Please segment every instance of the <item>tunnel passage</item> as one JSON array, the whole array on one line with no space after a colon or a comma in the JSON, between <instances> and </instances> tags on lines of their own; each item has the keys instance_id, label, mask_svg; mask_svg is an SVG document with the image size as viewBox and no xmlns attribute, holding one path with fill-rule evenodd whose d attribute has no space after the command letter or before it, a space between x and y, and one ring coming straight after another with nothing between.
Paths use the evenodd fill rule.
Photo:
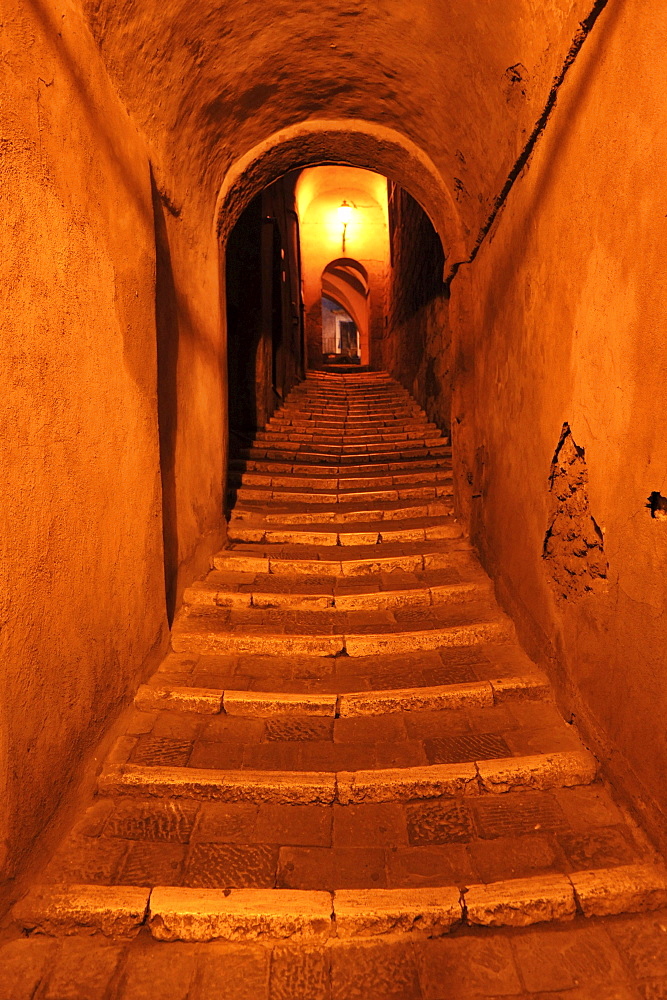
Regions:
<instances>
[{"instance_id":1,"label":"tunnel passage","mask_svg":"<svg viewBox=\"0 0 667 1000\"><path fill-rule=\"evenodd\" d=\"M464 0L449 4L313 5L279 19L265 3L138 5L124 2L68 3L65 17L54 0L39 0L6 20L12 114L6 153L18 196L10 209L3 283L10 291L10 377L5 409L17 444L8 513L13 544L4 591L12 597L3 636L7 669L0 775L7 805L0 827L2 874L11 874L76 772L85 750L166 641L159 518L169 522L170 606L207 561L223 532L220 497L227 459L225 329L221 322L213 207L227 171L238 166L249 200L288 171L336 161L381 170L404 185L433 218L451 267L476 251L472 265L457 272L451 307L461 306L456 445L459 483L483 445L488 458L483 539L499 580L545 636L553 635L564 674L637 775L642 798L664 808L665 740L643 740L651 711L664 712L664 536L640 505L663 480L664 436L654 410L664 383L662 324L659 176L665 162L659 93L665 58L663 11L659 3L554 2L538 12L529 0L503 5ZM592 509L599 520L612 566L609 588L555 612L539 556L548 514L544 472L564 415L572 416L589 468ZM446 381L440 350L429 370L400 375L433 410L447 410L429 389ZM286 330L270 327L270 393L281 391ZM282 167L268 166L258 187L245 166L280 135ZM154 263L164 271L156 285L165 311L155 397ZM446 301L440 297L422 306L433 330L444 329ZM163 217L153 234L149 162ZM282 275L274 233L271 252L272 292ZM491 231L481 227L501 197L504 207ZM368 120L387 127L370 151ZM536 137L530 164L522 153L527 134ZM571 45L575 30L586 44L580 57ZM395 132L411 136L414 159ZM383 347L399 343L390 323ZM321 112L340 121L312 124ZM414 183L419 160L425 183ZM627 66L638 69L627 88Z\"/></svg>"},{"instance_id":2,"label":"tunnel passage","mask_svg":"<svg viewBox=\"0 0 667 1000\"><path fill-rule=\"evenodd\" d=\"M433 418L446 431L449 426L448 400L439 383L434 390L434 368L447 367L449 347L443 292L445 257L440 239L424 210L398 183L378 172L347 165L317 164L301 170L290 170L252 197L221 247L225 264L230 437L232 454L259 430L306 371L342 361L389 372L421 401L438 399Z\"/></svg>"},{"instance_id":3,"label":"tunnel passage","mask_svg":"<svg viewBox=\"0 0 667 1000\"><path fill-rule=\"evenodd\" d=\"M348 258L342 258L329 263L322 273L322 362L344 360L351 363L368 364L369 332L369 303L370 291L367 271L359 262Z\"/></svg>"}]
</instances>

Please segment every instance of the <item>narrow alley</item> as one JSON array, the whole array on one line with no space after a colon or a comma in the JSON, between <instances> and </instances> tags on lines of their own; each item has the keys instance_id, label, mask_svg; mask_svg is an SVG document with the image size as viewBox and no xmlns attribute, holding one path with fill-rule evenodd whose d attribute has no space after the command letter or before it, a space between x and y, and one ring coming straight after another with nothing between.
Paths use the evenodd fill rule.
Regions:
<instances>
[{"instance_id":1,"label":"narrow alley","mask_svg":"<svg viewBox=\"0 0 667 1000\"><path fill-rule=\"evenodd\" d=\"M665 299L667 3L658 0L161 0L0 0L0 447L0 1000L667 1000L667 441L661 416L667 378Z\"/></svg>"}]
</instances>

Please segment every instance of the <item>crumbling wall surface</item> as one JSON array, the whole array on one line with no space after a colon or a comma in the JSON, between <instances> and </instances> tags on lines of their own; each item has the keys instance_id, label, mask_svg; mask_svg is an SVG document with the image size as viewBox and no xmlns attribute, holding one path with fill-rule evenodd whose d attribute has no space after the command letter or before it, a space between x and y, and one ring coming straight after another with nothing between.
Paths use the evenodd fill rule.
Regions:
<instances>
[{"instance_id":1,"label":"crumbling wall surface","mask_svg":"<svg viewBox=\"0 0 667 1000\"><path fill-rule=\"evenodd\" d=\"M66 2L0 0L0 46L3 52L0 175L0 439L3 456L0 483L0 887L18 871L27 851L77 776L78 767L105 723L163 651L166 639L163 580L156 391L153 215L146 149L113 92L87 29Z\"/></svg>"},{"instance_id":2,"label":"crumbling wall surface","mask_svg":"<svg viewBox=\"0 0 667 1000\"><path fill-rule=\"evenodd\" d=\"M444 257L441 242L428 217L411 195L397 185L391 184L389 202L391 257L387 326L383 346L384 367L413 394L430 418L444 431L449 431L451 415L451 340L449 327L448 298L443 282Z\"/></svg>"},{"instance_id":3,"label":"crumbling wall surface","mask_svg":"<svg viewBox=\"0 0 667 1000\"><path fill-rule=\"evenodd\" d=\"M533 651L546 651L564 708L575 715L620 786L636 801L664 845L667 814L667 663L667 533L658 498L667 492L667 437L663 431L667 366L665 266L667 155L665 91L667 76L667 9L661 0L627 0L607 5L560 90L556 107L526 169L517 181L498 220L472 265L462 267L451 285L456 387L453 406L458 500L507 606L514 612Z\"/></svg>"},{"instance_id":4,"label":"crumbling wall surface","mask_svg":"<svg viewBox=\"0 0 667 1000\"><path fill-rule=\"evenodd\" d=\"M576 601L603 585L607 574L607 563L604 553L604 541L599 526L591 515L588 494L588 471L584 450L575 443L569 424L565 423L552 462L549 480L550 506L549 524L545 536L542 553L557 601Z\"/></svg>"}]
</instances>

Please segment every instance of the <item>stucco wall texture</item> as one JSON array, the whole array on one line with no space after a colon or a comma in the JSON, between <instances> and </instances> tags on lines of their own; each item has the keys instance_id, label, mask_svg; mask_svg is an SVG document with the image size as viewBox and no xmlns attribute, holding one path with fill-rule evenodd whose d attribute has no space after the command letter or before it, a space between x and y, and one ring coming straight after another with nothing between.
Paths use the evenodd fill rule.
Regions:
<instances>
[{"instance_id":1,"label":"stucco wall texture","mask_svg":"<svg viewBox=\"0 0 667 1000\"><path fill-rule=\"evenodd\" d=\"M504 600L518 619L534 652L548 654L565 708L585 726L593 745L628 794L648 811L645 817L664 844L667 756L665 663L667 591L667 521L652 518L645 502L653 491L667 492L667 446L663 415L667 365L665 326L665 190L667 183L667 120L663 98L667 76L667 10L661 0L630 0L609 4L562 87L552 119L473 266L463 267L452 284L452 312L457 338L457 375L453 427L458 456L459 497ZM599 578L591 590L563 599L551 584L549 560L543 559L543 546L553 511L549 480L551 464L566 422L586 464L589 513L599 527L608 564L606 581Z\"/></svg>"},{"instance_id":2,"label":"stucco wall texture","mask_svg":"<svg viewBox=\"0 0 667 1000\"><path fill-rule=\"evenodd\" d=\"M153 218L146 148L113 91L85 25L72 9L33 3L21 6L2 2L3 87L2 124L0 295L3 299L0 411L3 474L0 478L0 665L0 882L14 874L34 836L53 812L80 760L150 660L162 652L167 637L162 576L161 510L157 428Z\"/></svg>"}]
</instances>

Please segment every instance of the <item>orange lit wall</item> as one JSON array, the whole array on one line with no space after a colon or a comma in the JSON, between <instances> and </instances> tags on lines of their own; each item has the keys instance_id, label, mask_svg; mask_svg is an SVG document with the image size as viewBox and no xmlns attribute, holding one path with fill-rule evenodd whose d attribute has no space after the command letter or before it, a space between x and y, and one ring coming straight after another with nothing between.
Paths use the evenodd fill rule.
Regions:
<instances>
[{"instance_id":1,"label":"orange lit wall","mask_svg":"<svg viewBox=\"0 0 667 1000\"><path fill-rule=\"evenodd\" d=\"M362 264L369 274L369 329L360 329L361 359L363 364L379 362L383 334L389 252L386 178L371 171L344 166L322 166L304 170L297 183L296 198L300 227L303 290L306 319L306 336L309 367L319 365L321 360L321 310L322 274L327 265L340 258L350 258ZM342 245L342 227L337 210L344 199L355 208L346 230L345 251Z\"/></svg>"}]
</instances>

